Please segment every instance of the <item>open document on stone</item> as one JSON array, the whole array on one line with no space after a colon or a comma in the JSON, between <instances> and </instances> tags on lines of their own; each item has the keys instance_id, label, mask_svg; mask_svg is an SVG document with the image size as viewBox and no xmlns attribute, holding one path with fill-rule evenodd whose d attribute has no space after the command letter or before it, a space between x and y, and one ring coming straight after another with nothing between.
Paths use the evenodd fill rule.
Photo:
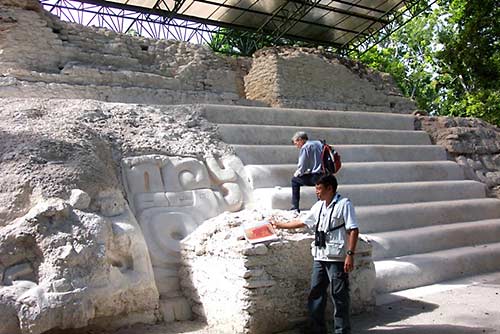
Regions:
<instances>
[{"instance_id":1,"label":"open document on stone","mask_svg":"<svg viewBox=\"0 0 500 334\"><path fill-rule=\"evenodd\" d=\"M243 223L244 234L246 239L247 240L252 243L256 243L275 240L279 239L275 232L273 226L267 221L258 221L256 222L247 222Z\"/></svg>"}]
</instances>

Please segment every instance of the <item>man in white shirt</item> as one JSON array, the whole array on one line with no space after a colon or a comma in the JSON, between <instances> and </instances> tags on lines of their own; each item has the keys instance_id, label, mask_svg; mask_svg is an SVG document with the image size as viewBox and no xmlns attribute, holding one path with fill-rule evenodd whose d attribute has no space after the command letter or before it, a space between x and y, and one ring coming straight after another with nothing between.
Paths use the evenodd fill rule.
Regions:
<instances>
[{"instance_id":1,"label":"man in white shirt","mask_svg":"<svg viewBox=\"0 0 500 334\"><path fill-rule=\"evenodd\" d=\"M300 208L299 204L300 200L300 187L304 185L311 186L315 185L317 180L323 175L322 170L321 156L322 154L323 144L317 140L309 140L308 135L304 132L300 131L300 132L295 133L292 139L293 144L300 150L299 153L297 168L291 180L292 192L292 206L291 210L295 210L300 212Z\"/></svg>"},{"instance_id":2,"label":"man in white shirt","mask_svg":"<svg viewBox=\"0 0 500 334\"><path fill-rule=\"evenodd\" d=\"M308 307L311 325L311 333L326 334L327 330L325 319L325 312L328 288L331 284L331 298L335 306L334 311L334 334L351 334L350 315L350 303L348 273L353 270L354 262L354 252L356 247L359 231L353 206L350 200L342 197L336 193L337 187L337 181L334 175L324 175L316 182L316 194L319 200L308 213L298 219L287 222L277 221L272 221L273 227L287 229L299 228L307 226L315 231L315 240L312 245L311 250L314 258L311 282L311 287L308 299Z\"/></svg>"}]
</instances>

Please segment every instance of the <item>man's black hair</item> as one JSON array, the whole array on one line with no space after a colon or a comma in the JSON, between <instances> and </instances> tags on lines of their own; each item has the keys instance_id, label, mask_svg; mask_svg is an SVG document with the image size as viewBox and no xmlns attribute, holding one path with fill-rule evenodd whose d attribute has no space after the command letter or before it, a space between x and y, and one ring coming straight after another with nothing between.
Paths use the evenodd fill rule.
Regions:
<instances>
[{"instance_id":1,"label":"man's black hair","mask_svg":"<svg viewBox=\"0 0 500 334\"><path fill-rule=\"evenodd\" d=\"M316 183L316 185L320 185L321 184L325 186L325 187L332 186L334 193L337 191L338 183L336 177L332 174L328 174L330 175L323 175Z\"/></svg>"}]
</instances>

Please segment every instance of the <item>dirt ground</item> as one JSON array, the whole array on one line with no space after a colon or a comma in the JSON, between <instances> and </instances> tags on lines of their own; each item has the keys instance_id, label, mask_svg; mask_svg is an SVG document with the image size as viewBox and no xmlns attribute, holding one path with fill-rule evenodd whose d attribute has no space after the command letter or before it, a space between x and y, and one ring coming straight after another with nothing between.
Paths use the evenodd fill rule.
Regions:
<instances>
[{"instance_id":1,"label":"dirt ground","mask_svg":"<svg viewBox=\"0 0 500 334\"><path fill-rule=\"evenodd\" d=\"M409 290L394 294L379 296L374 312L353 316L353 334L487 334L500 333L500 272ZM204 324L197 322L177 322L168 324L148 325L137 325L113 331L106 331L91 328L61 331L52 331L46 334L194 334L227 334L204 330ZM296 329L279 334L302 334L302 330Z\"/></svg>"}]
</instances>

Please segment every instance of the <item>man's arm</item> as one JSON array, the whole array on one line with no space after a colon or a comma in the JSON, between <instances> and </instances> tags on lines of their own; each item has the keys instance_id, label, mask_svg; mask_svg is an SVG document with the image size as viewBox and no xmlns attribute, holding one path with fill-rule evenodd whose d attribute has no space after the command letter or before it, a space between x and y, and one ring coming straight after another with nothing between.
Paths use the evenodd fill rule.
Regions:
<instances>
[{"instance_id":1,"label":"man's arm","mask_svg":"<svg viewBox=\"0 0 500 334\"><path fill-rule=\"evenodd\" d=\"M294 176L297 177L304 174L306 172L306 168L308 156L308 153L305 147L302 147L299 152L298 162L296 172L295 170Z\"/></svg>"},{"instance_id":2,"label":"man's arm","mask_svg":"<svg viewBox=\"0 0 500 334\"><path fill-rule=\"evenodd\" d=\"M348 237L347 241L346 250L349 251L355 252L356 247L359 233L359 229L355 228L356 229L347 230ZM349 272L353 270L354 266L354 260L353 255L355 254L350 255L348 254L345 259L344 268L344 272Z\"/></svg>"},{"instance_id":3,"label":"man's arm","mask_svg":"<svg viewBox=\"0 0 500 334\"><path fill-rule=\"evenodd\" d=\"M290 229L301 228L306 226L306 224L300 220L292 220L288 222L278 221L277 221L273 219L269 221L271 222L271 223L274 228L283 229Z\"/></svg>"}]
</instances>

